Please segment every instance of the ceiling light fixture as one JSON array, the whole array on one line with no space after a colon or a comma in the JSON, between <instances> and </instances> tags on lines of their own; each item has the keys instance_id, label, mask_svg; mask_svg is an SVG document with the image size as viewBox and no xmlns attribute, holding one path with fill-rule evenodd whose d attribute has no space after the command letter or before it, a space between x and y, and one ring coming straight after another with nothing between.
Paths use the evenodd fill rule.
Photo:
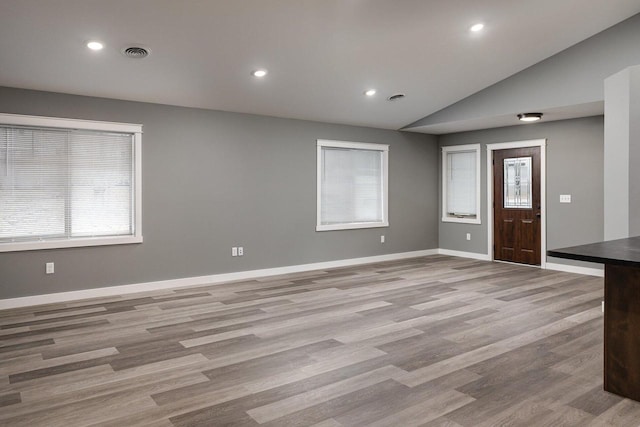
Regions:
<instances>
[{"instance_id":1,"label":"ceiling light fixture","mask_svg":"<svg viewBox=\"0 0 640 427\"><path fill-rule=\"evenodd\" d=\"M474 32L478 32L482 30L484 28L484 24L482 23L477 23L470 27L470 31Z\"/></svg>"},{"instance_id":2,"label":"ceiling light fixture","mask_svg":"<svg viewBox=\"0 0 640 427\"><path fill-rule=\"evenodd\" d=\"M253 71L252 74L254 77L259 77L259 78L263 77L267 75L267 70L263 69L260 69Z\"/></svg>"},{"instance_id":3,"label":"ceiling light fixture","mask_svg":"<svg viewBox=\"0 0 640 427\"><path fill-rule=\"evenodd\" d=\"M97 51L102 50L104 46L101 42L95 41L91 41L87 43L87 47L92 50Z\"/></svg>"},{"instance_id":4,"label":"ceiling light fixture","mask_svg":"<svg viewBox=\"0 0 640 427\"><path fill-rule=\"evenodd\" d=\"M376 90L374 89L370 89L364 92L365 95L370 97L376 94Z\"/></svg>"},{"instance_id":5,"label":"ceiling light fixture","mask_svg":"<svg viewBox=\"0 0 640 427\"><path fill-rule=\"evenodd\" d=\"M541 119L543 115L542 113L521 113L523 114L518 114L517 116L520 121L527 122L533 122L537 121Z\"/></svg>"}]
</instances>

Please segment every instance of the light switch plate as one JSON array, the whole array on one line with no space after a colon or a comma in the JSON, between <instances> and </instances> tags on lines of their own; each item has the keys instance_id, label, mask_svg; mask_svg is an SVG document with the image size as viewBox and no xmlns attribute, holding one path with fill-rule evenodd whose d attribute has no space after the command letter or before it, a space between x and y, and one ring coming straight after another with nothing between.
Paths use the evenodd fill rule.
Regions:
<instances>
[{"instance_id":1,"label":"light switch plate","mask_svg":"<svg viewBox=\"0 0 640 427\"><path fill-rule=\"evenodd\" d=\"M568 195L560 195L560 203L571 203L571 196L570 194Z\"/></svg>"}]
</instances>

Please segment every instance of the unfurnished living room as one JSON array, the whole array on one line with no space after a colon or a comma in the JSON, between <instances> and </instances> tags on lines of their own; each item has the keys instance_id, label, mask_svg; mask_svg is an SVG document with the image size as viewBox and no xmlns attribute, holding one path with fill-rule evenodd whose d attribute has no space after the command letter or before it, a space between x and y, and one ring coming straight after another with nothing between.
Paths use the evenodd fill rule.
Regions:
<instances>
[{"instance_id":1,"label":"unfurnished living room","mask_svg":"<svg viewBox=\"0 0 640 427\"><path fill-rule=\"evenodd\" d=\"M640 426L640 61L640 0L541 0L536 3L500 0L0 0L0 426L432 426Z\"/></svg>"}]
</instances>

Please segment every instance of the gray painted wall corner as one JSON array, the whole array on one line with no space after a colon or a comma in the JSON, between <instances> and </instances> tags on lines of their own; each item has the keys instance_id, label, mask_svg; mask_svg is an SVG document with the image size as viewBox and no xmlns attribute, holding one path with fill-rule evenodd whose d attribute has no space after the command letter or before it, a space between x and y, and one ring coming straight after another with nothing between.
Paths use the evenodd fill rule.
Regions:
<instances>
[{"instance_id":1,"label":"gray painted wall corner","mask_svg":"<svg viewBox=\"0 0 640 427\"><path fill-rule=\"evenodd\" d=\"M438 138L439 146L481 143L481 203L482 225L471 225L439 222L439 248L483 254L487 253L487 220L486 144L537 139L547 139L546 157L547 163L547 235L547 249L551 249L601 241L604 234L604 190L603 185L604 122L603 115L587 118L550 122L444 135ZM547 261L561 264L585 266L591 268L601 268L597 264L575 263L568 260L547 259ZM559 194L572 194L572 204L559 204ZM466 232L472 232L472 241L466 241ZM440 195L439 204L443 203Z\"/></svg>"},{"instance_id":2,"label":"gray painted wall corner","mask_svg":"<svg viewBox=\"0 0 640 427\"><path fill-rule=\"evenodd\" d=\"M140 123L144 125L143 148L143 244L0 253L0 298L7 298L252 270L438 248L436 195L438 191L436 138L428 135L188 108L6 88L0 88L0 112L106 121ZM389 228L316 232L316 138L390 144L389 205L390 224ZM244 257L231 257L231 246L244 246ZM55 262L55 275L44 275L45 262ZM385 234L386 243L380 244L380 234Z\"/></svg>"}]
</instances>

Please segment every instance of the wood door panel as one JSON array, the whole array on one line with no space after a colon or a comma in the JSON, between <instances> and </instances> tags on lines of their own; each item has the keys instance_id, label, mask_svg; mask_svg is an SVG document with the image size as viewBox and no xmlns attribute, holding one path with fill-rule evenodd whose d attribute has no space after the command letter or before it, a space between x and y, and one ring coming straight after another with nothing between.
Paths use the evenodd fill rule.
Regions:
<instances>
[{"instance_id":1,"label":"wood door panel","mask_svg":"<svg viewBox=\"0 0 640 427\"><path fill-rule=\"evenodd\" d=\"M522 219L520 226L520 246L522 250L534 251L536 242L535 237L537 227L533 220L529 219Z\"/></svg>"},{"instance_id":2,"label":"wood door panel","mask_svg":"<svg viewBox=\"0 0 640 427\"><path fill-rule=\"evenodd\" d=\"M502 247L510 248L513 249L516 245L515 225L513 219L504 219L502 223L502 230L501 230L503 238Z\"/></svg>"},{"instance_id":3,"label":"wood door panel","mask_svg":"<svg viewBox=\"0 0 640 427\"><path fill-rule=\"evenodd\" d=\"M514 248L501 247L502 252L501 259L501 260L510 261L515 261L514 256Z\"/></svg>"},{"instance_id":4,"label":"wood door panel","mask_svg":"<svg viewBox=\"0 0 640 427\"><path fill-rule=\"evenodd\" d=\"M494 259L537 265L540 265L541 255L540 204L540 147L535 147L504 150L497 150L493 152L494 222ZM521 176L516 172L515 187L513 175L509 175L508 185L505 187L504 167L506 158L509 171L513 171L513 163L517 158L516 167L518 171L528 171ZM509 199L505 201L505 188L509 190ZM526 190L528 185L531 189L530 193ZM528 173L530 169L530 180Z\"/></svg>"}]
</instances>

